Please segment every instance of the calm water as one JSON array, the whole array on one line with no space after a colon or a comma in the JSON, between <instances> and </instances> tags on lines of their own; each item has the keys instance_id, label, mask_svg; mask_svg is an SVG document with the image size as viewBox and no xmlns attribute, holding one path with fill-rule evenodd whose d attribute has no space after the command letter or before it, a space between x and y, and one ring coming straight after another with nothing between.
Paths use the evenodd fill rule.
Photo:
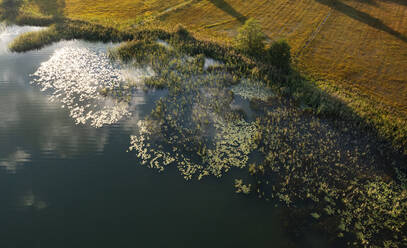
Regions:
<instances>
[{"instance_id":1,"label":"calm water","mask_svg":"<svg viewBox=\"0 0 407 248\"><path fill-rule=\"evenodd\" d=\"M210 247L285 247L277 209L264 202L234 193L233 180L243 172L237 170L221 179L207 178L202 181L185 181L175 169L160 173L140 165L134 153L127 153L133 120L126 119L118 124L97 128L86 125L77 125L69 115L69 110L61 108L61 103L50 103L47 94L30 84L30 75L38 69L41 63L50 59L56 49L63 47L89 47L93 49L106 49L107 45L78 42L62 42L38 51L21 54L13 54L7 51L7 44L20 33L35 29L31 27L9 27L0 31L0 247ZM138 119L148 113L159 94L144 97L136 106ZM305 241L302 247L312 247L317 244Z\"/></svg>"}]
</instances>

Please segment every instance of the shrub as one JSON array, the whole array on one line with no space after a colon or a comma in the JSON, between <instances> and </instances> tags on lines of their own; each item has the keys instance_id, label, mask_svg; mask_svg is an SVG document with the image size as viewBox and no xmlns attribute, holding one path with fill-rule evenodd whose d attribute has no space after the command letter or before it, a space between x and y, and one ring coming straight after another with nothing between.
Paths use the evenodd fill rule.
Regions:
<instances>
[{"instance_id":1,"label":"shrub","mask_svg":"<svg viewBox=\"0 0 407 248\"><path fill-rule=\"evenodd\" d=\"M264 50L265 46L265 41L266 37L262 30L261 26L255 19L249 18L242 27L239 28L237 36L235 40L235 44L236 48L242 51L251 55L257 55L261 54Z\"/></svg>"},{"instance_id":2,"label":"shrub","mask_svg":"<svg viewBox=\"0 0 407 248\"><path fill-rule=\"evenodd\" d=\"M183 40L187 39L190 35L189 31L181 24L178 24L175 28L175 34L182 40Z\"/></svg>"}]
</instances>

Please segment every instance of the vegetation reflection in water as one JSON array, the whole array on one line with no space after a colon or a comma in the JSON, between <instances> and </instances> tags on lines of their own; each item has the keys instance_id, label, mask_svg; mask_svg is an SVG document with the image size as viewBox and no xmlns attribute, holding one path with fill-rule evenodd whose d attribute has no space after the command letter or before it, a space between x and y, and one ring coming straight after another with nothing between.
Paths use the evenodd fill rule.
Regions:
<instances>
[{"instance_id":1,"label":"vegetation reflection in water","mask_svg":"<svg viewBox=\"0 0 407 248\"><path fill-rule=\"evenodd\" d=\"M244 76L231 72L227 61L219 61L211 66L204 66L208 58L201 54L194 55L181 52L173 41L161 41L146 39L128 42L110 51L111 62L104 56L99 68L108 68L108 75L101 71L96 72L106 79L97 88L90 79L80 83L66 83L67 79L49 69L57 60L40 68L36 76L43 79L49 77L52 83L37 81L45 90L52 87L54 99L62 100L78 123L89 122L96 127L115 122L127 115L135 92L142 90L148 92L158 88L168 88L168 94L156 102L154 110L145 118L139 121L137 132L130 137L129 151L135 151L142 164L161 171L168 166L176 166L185 179L201 179L206 176L220 177L234 167L247 169L252 178L251 182L245 182L241 179L235 179L236 192L247 194L253 193L266 200L276 199L293 211L296 225L319 228L332 234L332 240L342 239L352 246L391 247L402 247L407 243L406 230L407 202L406 175L396 168L395 180L388 178L381 163L388 163L379 148L375 147L377 140L375 136L361 130L342 120L323 119L297 108L291 100L274 93L257 77ZM129 67L139 71L142 77L125 78L119 68ZM243 106L235 105L238 97L250 106L256 118L252 120ZM102 103L103 111L93 110L95 102ZM82 65L88 72L92 72L87 63L85 59ZM395 168L401 167L397 159L392 162ZM82 109L79 115L72 111L78 107ZM63 80L65 84L54 83L59 79ZM118 106L123 112L117 111ZM109 105L106 101L115 103Z\"/></svg>"}]
</instances>

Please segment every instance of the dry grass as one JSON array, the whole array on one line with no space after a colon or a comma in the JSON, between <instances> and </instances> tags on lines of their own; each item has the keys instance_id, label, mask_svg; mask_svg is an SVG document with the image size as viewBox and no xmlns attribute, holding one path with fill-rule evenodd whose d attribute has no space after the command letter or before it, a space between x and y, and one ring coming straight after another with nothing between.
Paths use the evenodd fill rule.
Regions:
<instances>
[{"instance_id":1,"label":"dry grass","mask_svg":"<svg viewBox=\"0 0 407 248\"><path fill-rule=\"evenodd\" d=\"M201 37L214 38L221 42L228 42L236 33L237 29L245 18L253 17L259 20L270 39L287 38L296 56L296 65L303 71L311 75L336 81L342 84L352 85L374 97L379 101L397 109L407 116L407 4L401 0L258 0L249 1L237 0L209 0L195 1L171 0L167 1L153 0L128 0L114 1L92 0L66 0L64 13L69 18L86 20L108 25L123 27L132 27L145 18L150 18L164 27L171 27L180 22L195 32L199 31Z\"/></svg>"}]
</instances>

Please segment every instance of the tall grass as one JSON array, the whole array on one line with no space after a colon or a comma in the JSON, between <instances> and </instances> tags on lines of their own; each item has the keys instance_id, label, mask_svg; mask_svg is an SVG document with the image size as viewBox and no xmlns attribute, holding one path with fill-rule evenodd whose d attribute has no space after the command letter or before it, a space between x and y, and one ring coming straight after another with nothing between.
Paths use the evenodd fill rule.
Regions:
<instances>
[{"instance_id":1,"label":"tall grass","mask_svg":"<svg viewBox=\"0 0 407 248\"><path fill-rule=\"evenodd\" d=\"M21 35L16 39L9 45L9 49L14 52L24 52L36 49L40 49L46 45L52 44L52 43L60 40L61 38L60 34L59 34L55 25L53 25L48 28L44 30L25 33Z\"/></svg>"}]
</instances>

